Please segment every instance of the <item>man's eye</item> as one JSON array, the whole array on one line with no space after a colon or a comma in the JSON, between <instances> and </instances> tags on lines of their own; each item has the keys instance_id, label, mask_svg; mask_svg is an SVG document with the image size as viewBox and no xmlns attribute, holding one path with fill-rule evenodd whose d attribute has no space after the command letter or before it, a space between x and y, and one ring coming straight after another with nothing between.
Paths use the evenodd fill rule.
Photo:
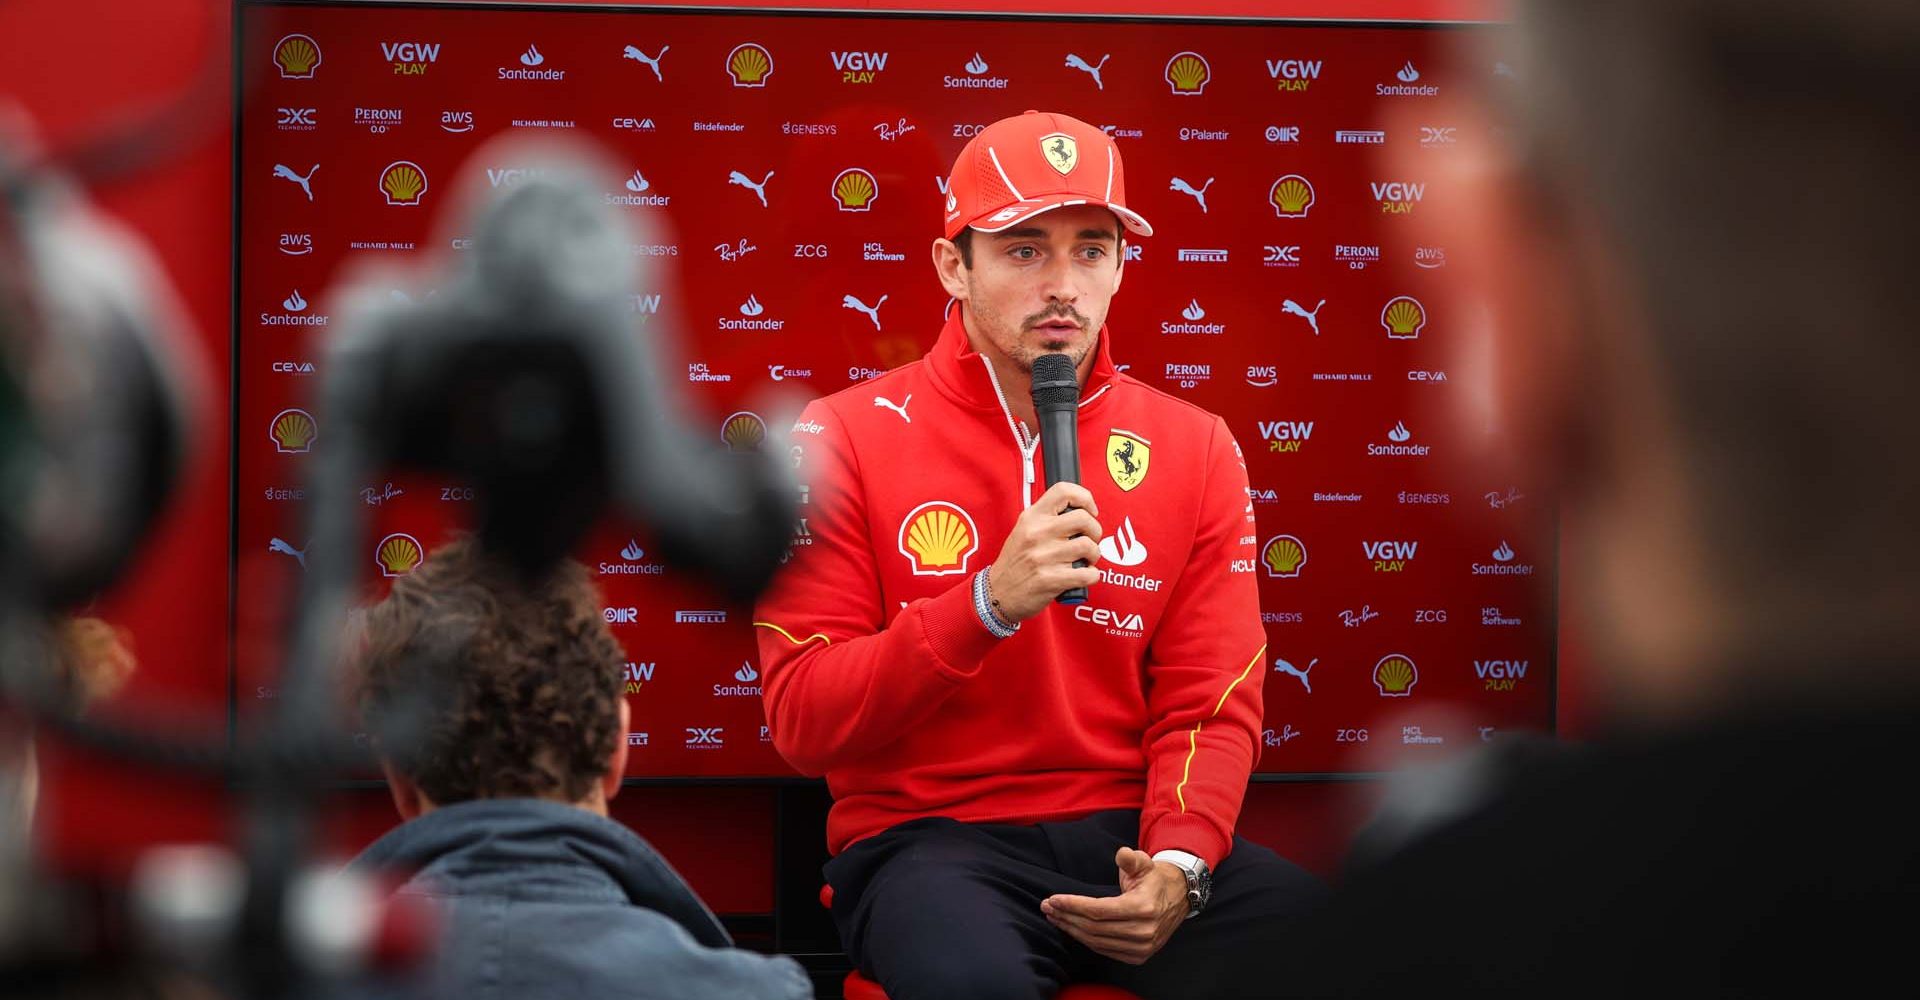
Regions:
<instances>
[{"instance_id":1,"label":"man's eye","mask_svg":"<svg viewBox=\"0 0 1920 1000\"><path fill-rule=\"evenodd\" d=\"M1037 251L1031 247L1017 247L1012 252L1015 257L1022 259L1031 259L1037 255Z\"/></svg>"},{"instance_id":2,"label":"man's eye","mask_svg":"<svg viewBox=\"0 0 1920 1000\"><path fill-rule=\"evenodd\" d=\"M1105 256L1105 252L1104 248L1095 246L1086 248L1085 252L1090 259L1098 259Z\"/></svg>"}]
</instances>

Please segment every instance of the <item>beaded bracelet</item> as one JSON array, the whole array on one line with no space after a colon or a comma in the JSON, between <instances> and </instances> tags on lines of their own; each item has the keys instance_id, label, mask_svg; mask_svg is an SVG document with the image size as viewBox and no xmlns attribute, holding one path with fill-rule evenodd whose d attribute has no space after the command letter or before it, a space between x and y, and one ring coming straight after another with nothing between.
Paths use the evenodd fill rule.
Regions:
<instances>
[{"instance_id":1,"label":"beaded bracelet","mask_svg":"<svg viewBox=\"0 0 1920 1000\"><path fill-rule=\"evenodd\" d=\"M973 598L976 615L987 630L996 638L1003 639L1011 637L1020 628L1019 624L1006 622L997 611L997 603L992 599L987 570L984 569L975 574L973 581Z\"/></svg>"}]
</instances>

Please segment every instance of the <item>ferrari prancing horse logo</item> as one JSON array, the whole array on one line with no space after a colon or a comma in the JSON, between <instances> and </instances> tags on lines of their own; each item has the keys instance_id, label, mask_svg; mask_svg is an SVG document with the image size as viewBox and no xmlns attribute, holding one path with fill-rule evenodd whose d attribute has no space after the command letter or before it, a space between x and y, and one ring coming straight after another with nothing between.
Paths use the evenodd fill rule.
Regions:
<instances>
[{"instance_id":1,"label":"ferrari prancing horse logo","mask_svg":"<svg viewBox=\"0 0 1920 1000\"><path fill-rule=\"evenodd\" d=\"M1041 137L1040 144L1047 164L1064 176L1069 174L1077 164L1078 154L1076 141L1072 136L1057 132Z\"/></svg>"},{"instance_id":2,"label":"ferrari prancing horse logo","mask_svg":"<svg viewBox=\"0 0 1920 1000\"><path fill-rule=\"evenodd\" d=\"M1150 445L1145 439L1127 431L1112 429L1109 435L1106 447L1107 467L1114 482L1122 491L1131 491L1143 481L1148 471L1150 452Z\"/></svg>"}]
</instances>

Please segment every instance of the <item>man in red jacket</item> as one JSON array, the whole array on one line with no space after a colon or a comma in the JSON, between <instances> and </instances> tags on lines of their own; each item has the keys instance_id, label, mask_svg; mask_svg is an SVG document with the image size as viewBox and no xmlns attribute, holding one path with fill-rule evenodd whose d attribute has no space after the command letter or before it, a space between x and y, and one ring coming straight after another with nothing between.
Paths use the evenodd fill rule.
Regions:
<instances>
[{"instance_id":1,"label":"man in red jacket","mask_svg":"<svg viewBox=\"0 0 1920 1000\"><path fill-rule=\"evenodd\" d=\"M1147 220L1127 208L1120 154L1103 132L1066 115L1031 112L992 124L963 149L947 181L945 238L933 242L933 265L956 305L926 358L810 404L792 428L809 528L755 613L773 743L800 772L826 776L835 800L828 827L834 917L851 958L894 999L1049 997L1063 982L1100 979L1152 997L1272 994L1288 931L1323 893L1312 876L1233 832L1259 739L1263 643L1254 577L1256 539L1241 453L1221 418L1116 371L1104 319L1121 282L1125 232L1150 236ZM1043 488L1029 377L1041 353L1066 354L1081 385L1077 424L1084 482ZM1064 606L1053 599L1071 587L1088 587L1087 602Z\"/></svg>"}]
</instances>

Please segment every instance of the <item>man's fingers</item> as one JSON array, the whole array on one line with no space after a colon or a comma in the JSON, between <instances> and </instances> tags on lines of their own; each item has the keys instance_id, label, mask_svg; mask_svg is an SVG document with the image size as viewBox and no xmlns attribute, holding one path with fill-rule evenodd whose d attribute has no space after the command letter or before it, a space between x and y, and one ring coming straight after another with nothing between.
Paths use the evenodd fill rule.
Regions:
<instances>
[{"instance_id":1,"label":"man's fingers","mask_svg":"<svg viewBox=\"0 0 1920 1000\"><path fill-rule=\"evenodd\" d=\"M1153 953L1151 945L1120 941L1109 938L1091 935L1071 927L1061 927L1065 932L1090 950L1107 958L1133 965L1143 964Z\"/></svg>"},{"instance_id":2,"label":"man's fingers","mask_svg":"<svg viewBox=\"0 0 1920 1000\"><path fill-rule=\"evenodd\" d=\"M1048 489L1034 505L1049 513L1057 513L1067 506L1079 508L1098 516L1098 506L1090 491L1080 484L1063 481Z\"/></svg>"},{"instance_id":3,"label":"man's fingers","mask_svg":"<svg viewBox=\"0 0 1920 1000\"><path fill-rule=\"evenodd\" d=\"M1149 919L1153 913L1150 903L1136 896L1090 897L1066 894L1050 896L1042 910L1051 909L1052 913L1071 915L1094 921L1134 920Z\"/></svg>"}]
</instances>

